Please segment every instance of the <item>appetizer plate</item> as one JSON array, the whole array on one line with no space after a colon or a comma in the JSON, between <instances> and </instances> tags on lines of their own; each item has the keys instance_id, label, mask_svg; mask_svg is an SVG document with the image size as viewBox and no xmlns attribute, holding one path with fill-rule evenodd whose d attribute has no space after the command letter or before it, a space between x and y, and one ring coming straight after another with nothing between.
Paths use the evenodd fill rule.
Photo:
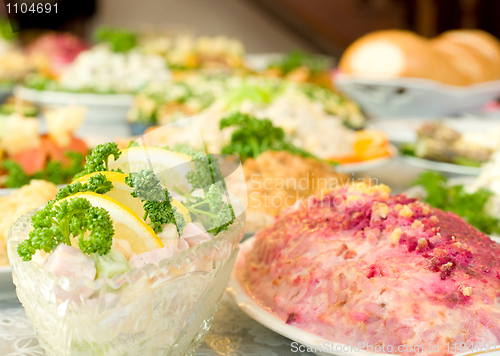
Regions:
<instances>
[{"instance_id":1,"label":"appetizer plate","mask_svg":"<svg viewBox=\"0 0 500 356\"><path fill-rule=\"evenodd\" d=\"M397 148L391 145L391 155L385 157L377 158L357 163L343 164L335 166L335 171L342 173L356 173L368 170L379 168L385 165L390 163L398 154Z\"/></svg>"},{"instance_id":2,"label":"appetizer plate","mask_svg":"<svg viewBox=\"0 0 500 356\"><path fill-rule=\"evenodd\" d=\"M385 79L369 78L346 74L336 73L333 79L339 89L354 100L370 115L376 117L397 117L420 116L424 117L449 115L451 116L466 112L479 112L484 105L500 96L500 81L494 81L476 84L465 87L457 87L443 84L435 81L418 78L401 78Z\"/></svg>"},{"instance_id":3,"label":"appetizer plate","mask_svg":"<svg viewBox=\"0 0 500 356\"><path fill-rule=\"evenodd\" d=\"M482 170L477 167L471 167L448 163L432 161L416 157L405 155L401 155L405 163L410 165L428 170L438 171L444 173L461 175L472 176L478 176Z\"/></svg>"},{"instance_id":4,"label":"appetizer plate","mask_svg":"<svg viewBox=\"0 0 500 356\"><path fill-rule=\"evenodd\" d=\"M421 127L423 123L430 121L435 122L440 122L461 133L483 133L491 130L492 127L499 125L499 121L494 119L474 116L466 116L453 118L443 117L437 117L431 118L427 117L408 117L386 118L377 118L369 121L367 127L371 129L381 130L385 132L390 141L397 144L409 143L413 143L417 141L417 130Z\"/></svg>"},{"instance_id":5,"label":"appetizer plate","mask_svg":"<svg viewBox=\"0 0 500 356\"><path fill-rule=\"evenodd\" d=\"M226 291L233 300L245 313L258 322L277 333L296 342L294 345L297 347L301 344L306 346L310 346L313 351L316 344L316 351L314 352L318 355L359 356L387 356L396 354L379 353L358 349L352 352L351 345L335 342L320 337L298 328L287 324L283 321L258 304L254 299L247 294L244 288L239 282L234 268L229 282ZM240 251L235 266L241 265L247 252L251 249L255 240L255 236L240 244ZM485 350L478 352L472 351L455 355L456 356L474 355L479 353L491 355L500 356L500 351L498 348L489 351ZM497 238L493 240L499 242ZM291 351L293 346L291 343Z\"/></svg>"},{"instance_id":6,"label":"appetizer plate","mask_svg":"<svg viewBox=\"0 0 500 356\"><path fill-rule=\"evenodd\" d=\"M125 94L104 94L82 93L77 93L53 91L41 91L19 86L15 91L16 96L24 100L51 107L71 105L77 105L87 107L85 123L105 125L125 123L126 115L133 102L133 95Z\"/></svg>"}]
</instances>

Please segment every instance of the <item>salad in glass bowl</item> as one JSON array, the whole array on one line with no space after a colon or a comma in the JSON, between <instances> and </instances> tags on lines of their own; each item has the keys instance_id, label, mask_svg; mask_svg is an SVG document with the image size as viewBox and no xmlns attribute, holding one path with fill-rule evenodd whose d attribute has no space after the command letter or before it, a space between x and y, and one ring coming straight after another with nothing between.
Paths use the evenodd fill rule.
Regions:
<instances>
[{"instance_id":1,"label":"salad in glass bowl","mask_svg":"<svg viewBox=\"0 0 500 356\"><path fill-rule=\"evenodd\" d=\"M98 146L87 158L84 170L78 174L74 182L59 190L55 198L43 207L20 218L10 231L8 249L18 296L35 328L39 341L46 355L175 355L194 354L209 328L236 258L239 242L244 230L244 215L241 209L233 208L238 202L228 194L217 157L196 152L189 155L165 148L140 146L137 142L120 151L114 142Z\"/></svg>"}]
</instances>

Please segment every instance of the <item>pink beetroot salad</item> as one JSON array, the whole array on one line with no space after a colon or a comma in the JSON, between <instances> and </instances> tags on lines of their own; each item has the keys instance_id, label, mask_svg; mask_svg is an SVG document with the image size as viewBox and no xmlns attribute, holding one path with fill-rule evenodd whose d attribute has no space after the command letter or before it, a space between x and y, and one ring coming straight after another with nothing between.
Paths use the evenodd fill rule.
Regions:
<instances>
[{"instance_id":1,"label":"pink beetroot salad","mask_svg":"<svg viewBox=\"0 0 500 356\"><path fill-rule=\"evenodd\" d=\"M500 345L500 245L453 213L444 212L403 194L391 196L388 187L379 186L371 189L342 189L330 192L322 198L311 198L307 203L279 217L273 225L257 232L252 249L237 264L237 275L249 294L265 308L287 323L329 340L347 344L392 345L395 353L412 354L416 352L397 352L399 345L423 345L424 351L417 354L429 354L429 345L440 345L439 355L455 354L453 343Z\"/></svg>"}]
</instances>

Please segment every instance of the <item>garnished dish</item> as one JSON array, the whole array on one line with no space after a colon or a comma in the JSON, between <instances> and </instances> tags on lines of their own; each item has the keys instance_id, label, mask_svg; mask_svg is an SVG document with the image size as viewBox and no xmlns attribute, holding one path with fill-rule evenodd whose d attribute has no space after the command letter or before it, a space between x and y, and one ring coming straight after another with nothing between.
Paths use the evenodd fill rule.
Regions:
<instances>
[{"instance_id":1,"label":"garnished dish","mask_svg":"<svg viewBox=\"0 0 500 356\"><path fill-rule=\"evenodd\" d=\"M438 122L425 122L417 131L418 138L415 143L409 143L402 146L402 152L403 154L433 161L473 167L480 167L483 163L488 161L492 153L500 148L500 141L498 133L500 128L495 126L494 129L488 132L469 132L461 133L446 124Z\"/></svg>"},{"instance_id":2,"label":"garnished dish","mask_svg":"<svg viewBox=\"0 0 500 356\"><path fill-rule=\"evenodd\" d=\"M165 353L174 349L180 354L195 353L209 327L236 257L238 243L243 234L244 220L242 215L236 216L233 201L227 194L217 157L198 153L192 156L165 148L140 146L136 143L121 151L114 142L96 146L87 158L85 166L72 183L59 190L54 198L36 212L23 216L12 229L9 241L9 253L18 296L36 330L41 346L50 355L109 355Z\"/></svg>"},{"instance_id":3,"label":"garnished dish","mask_svg":"<svg viewBox=\"0 0 500 356\"><path fill-rule=\"evenodd\" d=\"M349 175L337 173L332 165L312 157L304 157L298 154L294 154L289 151L277 151L267 150L255 158L250 158L245 161L243 167L246 183L246 188L248 196L248 206L246 212L246 232L256 231L271 224L277 216L281 215L284 211L291 208L303 200L311 196L318 195L323 191L349 183Z\"/></svg>"},{"instance_id":4,"label":"garnished dish","mask_svg":"<svg viewBox=\"0 0 500 356\"><path fill-rule=\"evenodd\" d=\"M98 28L94 34L96 45L87 49L74 44L77 48L68 56L73 57L67 64L57 70L40 67L37 73L34 73L27 77L24 84L26 88L42 91L57 91L79 93L118 94L132 94L150 83L160 83L171 78L170 72L164 60L159 56L143 54L136 46L134 38L126 32L104 28Z\"/></svg>"},{"instance_id":5,"label":"garnished dish","mask_svg":"<svg viewBox=\"0 0 500 356\"><path fill-rule=\"evenodd\" d=\"M344 164L361 163L377 159L389 159L395 154L383 131L367 130L355 131L350 127L357 127L363 123L364 119L355 104L344 99L330 90L307 83L302 84L289 82L278 79L252 77L240 78L234 77L225 81L213 81L214 93L221 93L216 101L214 94L202 95L193 95L191 90L177 86L179 95L173 101L161 103L162 98L166 98L166 94L150 92L145 96L138 96L135 105L129 113L129 122L150 124L154 121L164 124L196 114L196 123L170 125L168 138L179 144L187 144L199 149L192 135L193 125L197 126L202 136L204 148L210 152L226 152L224 147L231 144L232 133L240 124L223 121L233 115L246 115L252 118L252 124L244 123L243 134L250 138L260 126L270 125L280 130L290 144L319 158ZM155 143L161 145L164 136L162 132ZM153 138L156 127L148 129L148 134ZM258 123L259 119L269 124ZM211 84L207 84L207 93ZM274 141L275 136L268 139ZM212 103L207 105L213 99Z\"/></svg>"},{"instance_id":6,"label":"garnished dish","mask_svg":"<svg viewBox=\"0 0 500 356\"><path fill-rule=\"evenodd\" d=\"M497 298L500 287L497 273L500 269L500 247L487 236L451 212L444 212L403 194L392 196L386 186L355 185L336 189L317 198L310 198L305 206L291 209L280 216L274 224L257 232L250 250L239 258L236 268L236 276L251 298L286 324L333 342L356 346L369 351L378 350L384 345L384 353L432 355L461 354L458 344L475 345L478 341L495 346L500 340ZM437 352L430 347L438 342L441 346Z\"/></svg>"},{"instance_id":7,"label":"garnished dish","mask_svg":"<svg viewBox=\"0 0 500 356\"><path fill-rule=\"evenodd\" d=\"M52 110L45 113L48 130L47 134L39 135L39 118L29 117L14 113L3 120L0 130L1 164L0 185L7 188L17 188L27 184L33 179L42 179L57 184L68 183L76 173L83 168L84 158L88 151L88 147L84 141L74 136L73 132L79 127L83 120L84 110L79 107L70 106Z\"/></svg>"},{"instance_id":8,"label":"garnished dish","mask_svg":"<svg viewBox=\"0 0 500 356\"><path fill-rule=\"evenodd\" d=\"M317 119L336 117L348 127L359 128L364 125L365 119L355 103L328 89L309 83L296 83L278 78L264 78L252 75L242 76L229 76L221 74L209 74L201 72L172 82L159 85L152 85L145 88L136 95L135 103L130 112L128 118L129 122L151 125L169 123L175 120L206 112L211 116L216 116L212 121L226 113L239 110L253 110L270 107L274 108L275 116L289 114L296 116L300 110ZM299 102L291 106L290 113L284 111L283 106L294 100Z\"/></svg>"},{"instance_id":9,"label":"garnished dish","mask_svg":"<svg viewBox=\"0 0 500 356\"><path fill-rule=\"evenodd\" d=\"M270 62L265 70L259 74L266 76L277 77L282 77L288 80L296 82L310 82L327 88L331 88L331 77L330 73L331 67L331 62L328 58L304 52L298 50L294 50L286 54L281 58Z\"/></svg>"},{"instance_id":10,"label":"garnished dish","mask_svg":"<svg viewBox=\"0 0 500 356\"><path fill-rule=\"evenodd\" d=\"M206 36L196 37L186 34L168 34L150 33L146 32L138 37L138 44L145 53L162 56L174 71L180 71L197 69L208 70L230 70L239 69L244 66L244 61L245 49L242 43L238 40L224 36L220 36L210 37Z\"/></svg>"},{"instance_id":11,"label":"garnished dish","mask_svg":"<svg viewBox=\"0 0 500 356\"><path fill-rule=\"evenodd\" d=\"M71 64L64 69L58 77L54 79L38 74L31 75L26 78L25 85L29 89L52 91L59 91L81 93L116 94L127 94L136 92L148 83L161 82L170 79L170 73L163 60L159 57L145 55L133 50L126 52L114 52L106 43L81 52Z\"/></svg>"}]
</instances>

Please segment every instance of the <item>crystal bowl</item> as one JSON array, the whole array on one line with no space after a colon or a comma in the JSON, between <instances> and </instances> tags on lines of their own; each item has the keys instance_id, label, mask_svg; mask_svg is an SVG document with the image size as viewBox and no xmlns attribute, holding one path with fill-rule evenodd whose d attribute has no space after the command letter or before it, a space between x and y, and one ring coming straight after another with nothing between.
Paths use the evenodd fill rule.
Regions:
<instances>
[{"instance_id":1,"label":"crystal bowl","mask_svg":"<svg viewBox=\"0 0 500 356\"><path fill-rule=\"evenodd\" d=\"M155 264L149 264L141 269L135 268L124 274L118 275L111 279L101 278L94 281L72 280L44 271L33 261L23 262L17 252L17 245L26 239L30 230L32 212L21 217L9 231L8 250L13 272L13 279L18 297L35 329L40 344L47 356L86 356L93 355L106 356L125 355L129 356L194 355L210 327L219 302L230 276L239 249L238 244L243 235L245 222L244 214L238 217L230 227L212 239Z\"/></svg>"}]
</instances>

